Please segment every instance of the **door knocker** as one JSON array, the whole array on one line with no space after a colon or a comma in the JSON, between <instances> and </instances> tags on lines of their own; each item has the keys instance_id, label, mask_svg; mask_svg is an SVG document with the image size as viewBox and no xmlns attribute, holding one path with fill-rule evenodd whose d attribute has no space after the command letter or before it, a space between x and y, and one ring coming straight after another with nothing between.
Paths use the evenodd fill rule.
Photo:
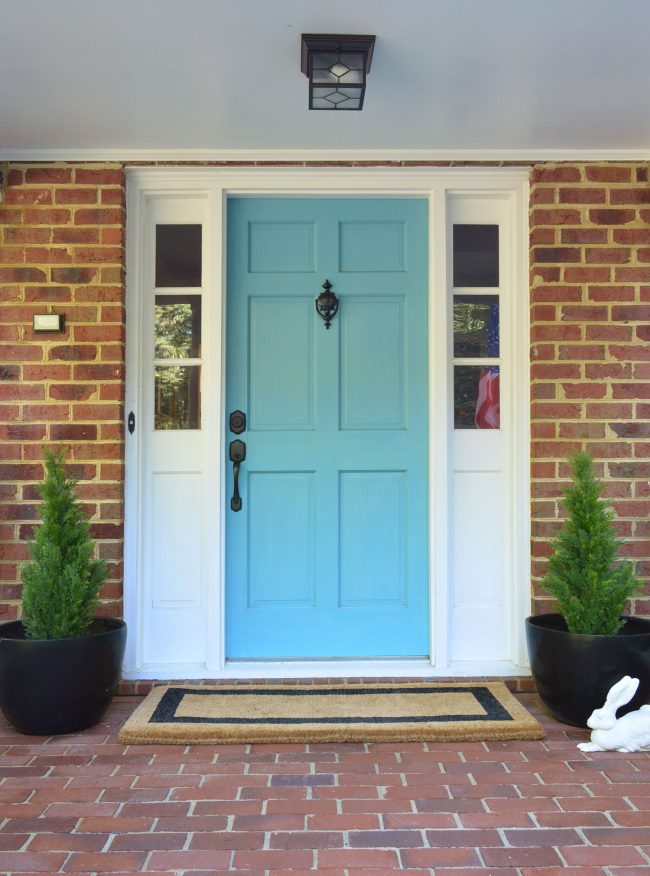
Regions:
<instances>
[{"instance_id":1,"label":"door knocker","mask_svg":"<svg viewBox=\"0 0 650 876\"><path fill-rule=\"evenodd\" d=\"M325 322L325 328L329 329L333 318L338 311L340 302L336 295L331 290L331 285L327 279L322 286L324 290L315 300L315 304L317 312Z\"/></svg>"}]
</instances>

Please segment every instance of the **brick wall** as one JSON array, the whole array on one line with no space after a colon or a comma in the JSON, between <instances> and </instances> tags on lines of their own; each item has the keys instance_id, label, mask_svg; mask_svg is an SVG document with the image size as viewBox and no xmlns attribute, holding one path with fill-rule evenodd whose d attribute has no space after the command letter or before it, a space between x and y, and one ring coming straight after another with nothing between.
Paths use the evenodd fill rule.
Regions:
<instances>
[{"instance_id":1,"label":"brick wall","mask_svg":"<svg viewBox=\"0 0 650 876\"><path fill-rule=\"evenodd\" d=\"M0 620L17 616L20 592L17 573L36 514L36 484L42 476L42 446L64 444L92 519L100 554L110 562L111 575L102 592L104 613L121 613L123 529L124 213L124 178L120 164L13 164L0 167L4 175L4 201L0 207ZM650 576L650 189L647 163L536 165L531 172L531 315L533 554L536 611L550 607L539 587L550 537L560 525L560 498L568 473L565 456L578 447L591 451L615 505L621 534L630 539L626 550L643 576ZM66 334L33 336L32 314L51 309L66 314ZM650 591L633 606L637 613L650 615Z\"/></svg>"},{"instance_id":2,"label":"brick wall","mask_svg":"<svg viewBox=\"0 0 650 876\"><path fill-rule=\"evenodd\" d=\"M18 564L27 557L26 544L36 519L36 485L43 475L43 446L66 446L71 475L79 480L79 492L90 514L99 554L109 562L109 578L101 593L103 614L122 614L123 492L124 252L125 186L121 165L12 164L3 166L3 195L0 210L0 620L16 618L19 608ZM50 311L66 314L64 334L33 334L32 315Z\"/></svg>"},{"instance_id":3,"label":"brick wall","mask_svg":"<svg viewBox=\"0 0 650 876\"><path fill-rule=\"evenodd\" d=\"M587 449L595 459L598 474L607 481L606 495L614 502L620 534L629 540L624 553L636 561L639 574L650 577L650 190L647 164L630 163L541 165L533 168L531 178L531 338L533 518L533 580L538 583L548 555L548 538L560 526L560 496L569 473L564 457L576 449ZM632 607L639 614L650 614L650 589ZM535 611L550 607L537 583L535 589Z\"/></svg>"}]
</instances>

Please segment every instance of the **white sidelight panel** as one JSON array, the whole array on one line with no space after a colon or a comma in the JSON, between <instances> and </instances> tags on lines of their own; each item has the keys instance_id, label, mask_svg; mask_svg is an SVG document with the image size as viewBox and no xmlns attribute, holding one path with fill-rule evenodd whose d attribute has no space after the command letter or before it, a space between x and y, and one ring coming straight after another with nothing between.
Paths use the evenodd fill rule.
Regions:
<instances>
[{"instance_id":1,"label":"white sidelight panel","mask_svg":"<svg viewBox=\"0 0 650 876\"><path fill-rule=\"evenodd\" d=\"M138 234L130 236L128 331L128 384L126 414L132 413L133 431L127 432L127 574L132 586L126 596L129 626L127 669L131 674L158 678L176 674L207 675L211 641L219 638L219 615L214 609L215 592L220 570L220 495L218 473L221 451L213 427L218 420L220 355L214 310L218 300L213 292L212 193L208 190L161 191L144 189L131 191L129 222L137 222Z\"/></svg>"},{"instance_id":2,"label":"white sidelight panel","mask_svg":"<svg viewBox=\"0 0 650 876\"><path fill-rule=\"evenodd\" d=\"M528 508L517 503L516 483L521 452L517 453L518 424L514 408L515 386L522 376L516 373L516 328L522 307L527 307L526 290L514 282L517 248L512 200L496 193L490 196L459 192L447 196L447 244L450 371L449 377L450 417L450 513L451 520L449 564L449 665L515 662L517 647L517 576L522 574L517 558L523 546L517 544L517 514Z\"/></svg>"}]
</instances>

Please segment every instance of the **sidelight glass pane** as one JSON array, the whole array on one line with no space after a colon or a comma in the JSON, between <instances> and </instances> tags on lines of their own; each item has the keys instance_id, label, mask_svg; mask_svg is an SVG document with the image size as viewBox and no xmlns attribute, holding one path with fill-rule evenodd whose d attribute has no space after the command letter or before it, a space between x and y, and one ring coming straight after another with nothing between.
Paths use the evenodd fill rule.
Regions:
<instances>
[{"instance_id":1,"label":"sidelight glass pane","mask_svg":"<svg viewBox=\"0 0 650 876\"><path fill-rule=\"evenodd\" d=\"M500 429L500 370L498 366L460 365L454 367L454 429Z\"/></svg>"},{"instance_id":2,"label":"sidelight glass pane","mask_svg":"<svg viewBox=\"0 0 650 876\"><path fill-rule=\"evenodd\" d=\"M475 224L453 224L453 287L499 287L499 225Z\"/></svg>"},{"instance_id":3,"label":"sidelight glass pane","mask_svg":"<svg viewBox=\"0 0 650 876\"><path fill-rule=\"evenodd\" d=\"M499 296L487 295L455 295L453 307L454 358L477 358L496 357L500 356L499 343Z\"/></svg>"},{"instance_id":4,"label":"sidelight glass pane","mask_svg":"<svg viewBox=\"0 0 650 876\"><path fill-rule=\"evenodd\" d=\"M200 287L202 280L201 273L202 249L201 238L202 226L198 224L157 224L156 229L155 285L159 288L174 287Z\"/></svg>"},{"instance_id":5,"label":"sidelight glass pane","mask_svg":"<svg viewBox=\"0 0 650 876\"><path fill-rule=\"evenodd\" d=\"M199 358L201 354L201 297L197 295L178 296L174 295L156 295L155 300L155 359L167 358L176 359Z\"/></svg>"},{"instance_id":6,"label":"sidelight glass pane","mask_svg":"<svg viewBox=\"0 0 650 876\"><path fill-rule=\"evenodd\" d=\"M155 430L200 429L200 366L155 366Z\"/></svg>"}]
</instances>

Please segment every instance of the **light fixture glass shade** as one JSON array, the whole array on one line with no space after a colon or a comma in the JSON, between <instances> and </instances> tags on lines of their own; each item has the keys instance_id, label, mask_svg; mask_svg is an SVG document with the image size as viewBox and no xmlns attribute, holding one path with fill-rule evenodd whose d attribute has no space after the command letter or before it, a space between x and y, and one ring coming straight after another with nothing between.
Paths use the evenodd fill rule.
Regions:
<instances>
[{"instance_id":1,"label":"light fixture glass shade","mask_svg":"<svg viewBox=\"0 0 650 876\"><path fill-rule=\"evenodd\" d=\"M359 110L363 107L366 85L366 76L369 69L375 37L363 36L359 37L336 35L303 35L302 71L309 77L309 109L347 110Z\"/></svg>"}]
</instances>

